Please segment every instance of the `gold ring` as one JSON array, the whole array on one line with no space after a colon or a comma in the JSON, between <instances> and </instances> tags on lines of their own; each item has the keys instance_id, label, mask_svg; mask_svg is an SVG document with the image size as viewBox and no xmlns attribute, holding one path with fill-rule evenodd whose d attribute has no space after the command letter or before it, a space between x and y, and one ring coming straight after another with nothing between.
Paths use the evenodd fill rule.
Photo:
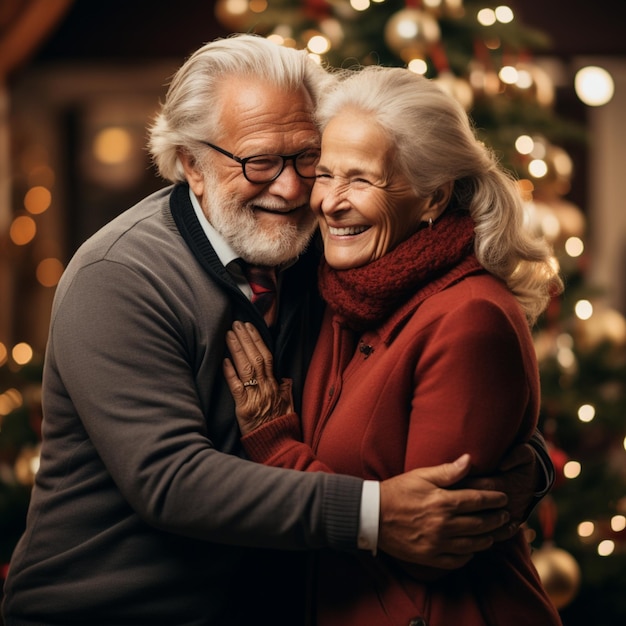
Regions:
<instances>
[{"instance_id":1,"label":"gold ring","mask_svg":"<svg viewBox=\"0 0 626 626\"><path fill-rule=\"evenodd\" d=\"M246 387L250 386L254 386L258 385L258 381L254 378L251 379L243 383L243 386Z\"/></svg>"}]
</instances>

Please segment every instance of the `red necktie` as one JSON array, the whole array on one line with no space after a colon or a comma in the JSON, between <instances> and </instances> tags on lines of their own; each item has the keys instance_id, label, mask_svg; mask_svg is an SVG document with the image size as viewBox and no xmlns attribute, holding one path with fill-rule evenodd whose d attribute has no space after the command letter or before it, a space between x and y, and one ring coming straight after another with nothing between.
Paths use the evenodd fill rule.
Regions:
<instances>
[{"instance_id":1,"label":"red necktie","mask_svg":"<svg viewBox=\"0 0 626 626\"><path fill-rule=\"evenodd\" d=\"M245 275L249 283L253 293L251 301L260 312L268 326L272 326L276 319L277 307L277 292L276 273L275 268L266 266L259 266L244 264L243 269Z\"/></svg>"}]
</instances>

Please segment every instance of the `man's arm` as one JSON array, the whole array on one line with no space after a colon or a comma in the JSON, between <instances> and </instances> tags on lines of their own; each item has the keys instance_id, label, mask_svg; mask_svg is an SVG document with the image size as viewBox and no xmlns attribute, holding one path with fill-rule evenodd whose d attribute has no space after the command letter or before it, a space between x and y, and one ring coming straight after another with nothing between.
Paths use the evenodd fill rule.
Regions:
<instances>
[{"instance_id":1,"label":"man's arm","mask_svg":"<svg viewBox=\"0 0 626 626\"><path fill-rule=\"evenodd\" d=\"M427 468L417 469L384 481L380 484L380 518L378 547L385 552L401 560L442 569L454 569L462 566L470 560L475 553L488 548L494 543L493 533L508 523L509 515L503 508L507 502L506 494L496 491L465 489L447 489L465 477L470 469L470 455L464 455L453 463Z\"/></svg>"}]
</instances>

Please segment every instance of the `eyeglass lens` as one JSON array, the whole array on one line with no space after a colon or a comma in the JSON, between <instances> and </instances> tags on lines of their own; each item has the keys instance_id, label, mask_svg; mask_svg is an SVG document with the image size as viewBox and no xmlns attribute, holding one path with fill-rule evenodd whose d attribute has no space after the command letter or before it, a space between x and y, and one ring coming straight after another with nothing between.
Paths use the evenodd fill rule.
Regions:
<instances>
[{"instance_id":1,"label":"eyeglass lens","mask_svg":"<svg viewBox=\"0 0 626 626\"><path fill-rule=\"evenodd\" d=\"M296 171L298 175L304 178L311 178L315 177L315 168L319 160L319 150L310 149L298 154L289 156L271 155L262 155L249 158L244 160L244 172L247 178L252 182L268 182L278 177L284 168L287 161L292 160Z\"/></svg>"}]
</instances>

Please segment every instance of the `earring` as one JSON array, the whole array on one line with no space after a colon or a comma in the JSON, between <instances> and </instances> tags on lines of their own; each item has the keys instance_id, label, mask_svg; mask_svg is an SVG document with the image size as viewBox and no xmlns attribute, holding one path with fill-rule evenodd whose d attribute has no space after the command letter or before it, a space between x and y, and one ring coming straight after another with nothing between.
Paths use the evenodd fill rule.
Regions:
<instances>
[{"instance_id":1,"label":"earring","mask_svg":"<svg viewBox=\"0 0 626 626\"><path fill-rule=\"evenodd\" d=\"M428 226L429 230L432 230L433 224L433 220L431 216L428 220Z\"/></svg>"}]
</instances>

